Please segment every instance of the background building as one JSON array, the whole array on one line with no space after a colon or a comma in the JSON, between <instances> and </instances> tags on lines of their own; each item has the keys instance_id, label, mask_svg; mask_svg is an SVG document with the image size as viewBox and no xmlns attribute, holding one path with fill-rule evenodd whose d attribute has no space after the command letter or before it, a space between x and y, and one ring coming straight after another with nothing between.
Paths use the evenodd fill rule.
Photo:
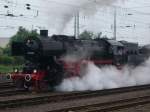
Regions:
<instances>
[{"instance_id":1,"label":"background building","mask_svg":"<svg viewBox=\"0 0 150 112\"><path fill-rule=\"evenodd\" d=\"M0 47L5 47L8 43L10 38L0 38Z\"/></svg>"}]
</instances>

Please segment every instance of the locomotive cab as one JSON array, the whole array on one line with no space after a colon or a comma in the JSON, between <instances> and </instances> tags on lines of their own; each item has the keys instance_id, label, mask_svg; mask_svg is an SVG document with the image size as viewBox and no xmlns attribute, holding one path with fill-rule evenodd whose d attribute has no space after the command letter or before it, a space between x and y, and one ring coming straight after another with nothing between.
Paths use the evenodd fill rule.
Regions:
<instances>
[{"instance_id":1,"label":"locomotive cab","mask_svg":"<svg viewBox=\"0 0 150 112\"><path fill-rule=\"evenodd\" d=\"M108 42L110 45L109 52L112 54L113 58L112 56L113 60L113 64L117 66L123 65L125 62L125 49L123 44L117 41L110 39L109 38Z\"/></svg>"}]
</instances>

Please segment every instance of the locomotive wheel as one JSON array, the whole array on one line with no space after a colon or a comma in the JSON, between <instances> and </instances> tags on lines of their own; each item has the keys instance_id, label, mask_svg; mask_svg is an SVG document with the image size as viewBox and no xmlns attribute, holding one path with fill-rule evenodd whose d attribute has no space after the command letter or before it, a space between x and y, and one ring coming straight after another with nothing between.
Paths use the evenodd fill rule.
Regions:
<instances>
[{"instance_id":1,"label":"locomotive wheel","mask_svg":"<svg viewBox=\"0 0 150 112\"><path fill-rule=\"evenodd\" d=\"M23 88L23 82L24 84L23 79L17 79L13 81L15 82L14 83L17 89L19 89Z\"/></svg>"},{"instance_id":2,"label":"locomotive wheel","mask_svg":"<svg viewBox=\"0 0 150 112\"><path fill-rule=\"evenodd\" d=\"M29 82L24 81L24 90L27 90L28 91L31 85L31 83Z\"/></svg>"},{"instance_id":3,"label":"locomotive wheel","mask_svg":"<svg viewBox=\"0 0 150 112\"><path fill-rule=\"evenodd\" d=\"M14 83L17 89L24 89L24 80L20 78L19 78L15 80L14 79Z\"/></svg>"},{"instance_id":4,"label":"locomotive wheel","mask_svg":"<svg viewBox=\"0 0 150 112\"><path fill-rule=\"evenodd\" d=\"M47 91L48 89L48 84L44 81L37 80L35 83L36 83L35 90L36 92Z\"/></svg>"},{"instance_id":5,"label":"locomotive wheel","mask_svg":"<svg viewBox=\"0 0 150 112\"><path fill-rule=\"evenodd\" d=\"M49 85L50 83L50 87L53 87L59 85L62 81L63 77L62 73L63 75L63 73L59 71L56 72L52 71L54 72L49 72L48 78L49 76L48 81Z\"/></svg>"},{"instance_id":6,"label":"locomotive wheel","mask_svg":"<svg viewBox=\"0 0 150 112\"><path fill-rule=\"evenodd\" d=\"M29 87L25 86L25 82L24 79L19 78L19 79L14 80L14 83L17 89L22 90L28 90L28 88Z\"/></svg>"},{"instance_id":7,"label":"locomotive wheel","mask_svg":"<svg viewBox=\"0 0 150 112\"><path fill-rule=\"evenodd\" d=\"M48 74L46 78L48 82L51 89L53 89L53 88L61 83L63 79L63 67L62 66L57 64L58 65L53 66L56 67L48 71Z\"/></svg>"}]
</instances>

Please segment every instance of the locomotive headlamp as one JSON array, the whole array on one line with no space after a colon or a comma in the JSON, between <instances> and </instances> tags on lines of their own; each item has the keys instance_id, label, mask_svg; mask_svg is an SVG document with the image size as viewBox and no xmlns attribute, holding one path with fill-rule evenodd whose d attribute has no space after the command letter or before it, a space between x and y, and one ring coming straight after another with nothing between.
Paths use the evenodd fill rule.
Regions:
<instances>
[{"instance_id":1,"label":"locomotive headlamp","mask_svg":"<svg viewBox=\"0 0 150 112\"><path fill-rule=\"evenodd\" d=\"M28 45L31 41L32 40L27 40Z\"/></svg>"},{"instance_id":2,"label":"locomotive headlamp","mask_svg":"<svg viewBox=\"0 0 150 112\"><path fill-rule=\"evenodd\" d=\"M35 69L34 68L33 73L37 73L37 70Z\"/></svg>"},{"instance_id":3,"label":"locomotive headlamp","mask_svg":"<svg viewBox=\"0 0 150 112\"><path fill-rule=\"evenodd\" d=\"M14 72L17 73L18 71L18 69L15 69Z\"/></svg>"}]
</instances>

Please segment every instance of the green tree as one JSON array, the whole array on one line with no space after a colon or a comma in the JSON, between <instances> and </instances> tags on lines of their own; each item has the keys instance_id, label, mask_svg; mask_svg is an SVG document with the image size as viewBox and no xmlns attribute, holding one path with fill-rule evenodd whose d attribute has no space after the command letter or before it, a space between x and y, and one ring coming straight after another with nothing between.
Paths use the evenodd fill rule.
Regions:
<instances>
[{"instance_id":1,"label":"green tree","mask_svg":"<svg viewBox=\"0 0 150 112\"><path fill-rule=\"evenodd\" d=\"M23 63L24 61L23 57L12 57L11 54L11 44L13 41L22 42L27 39L29 38L33 38L33 39L38 37L38 32L37 34L36 30L30 31L22 27L19 27L18 31L17 32L14 36L12 36L8 44L5 48L1 49L0 47L0 54L3 53L0 57L0 64L5 65L19 65Z\"/></svg>"},{"instance_id":2,"label":"green tree","mask_svg":"<svg viewBox=\"0 0 150 112\"><path fill-rule=\"evenodd\" d=\"M11 55L11 51L9 43L3 50L3 55Z\"/></svg>"},{"instance_id":3,"label":"green tree","mask_svg":"<svg viewBox=\"0 0 150 112\"><path fill-rule=\"evenodd\" d=\"M18 31L17 32L14 36L12 36L7 46L6 47L5 49L4 47L4 54L7 55L11 55L11 47L10 47L12 42L15 41L19 42L23 42L25 40L30 37L31 38L37 38L38 36L38 34L36 30L30 31L22 27L19 27Z\"/></svg>"},{"instance_id":4,"label":"green tree","mask_svg":"<svg viewBox=\"0 0 150 112\"><path fill-rule=\"evenodd\" d=\"M85 31L80 34L79 38L82 39L93 39L100 38L104 38L104 36L102 36L102 32L101 32L94 34L93 32L85 30Z\"/></svg>"},{"instance_id":5,"label":"green tree","mask_svg":"<svg viewBox=\"0 0 150 112\"><path fill-rule=\"evenodd\" d=\"M94 37L94 33L90 31L85 30L85 31L80 34L79 38L82 39L92 39Z\"/></svg>"},{"instance_id":6,"label":"green tree","mask_svg":"<svg viewBox=\"0 0 150 112\"><path fill-rule=\"evenodd\" d=\"M12 64L10 65L14 64L14 58L9 56L3 55L4 56L0 56L0 64L3 65L9 65Z\"/></svg>"},{"instance_id":7,"label":"green tree","mask_svg":"<svg viewBox=\"0 0 150 112\"><path fill-rule=\"evenodd\" d=\"M11 37L10 42L11 43L13 41L23 42L24 40L30 37L33 38L37 38L38 34L36 30L29 31L26 29L22 27L19 27L19 29L17 33L13 36Z\"/></svg>"},{"instance_id":8,"label":"green tree","mask_svg":"<svg viewBox=\"0 0 150 112\"><path fill-rule=\"evenodd\" d=\"M102 32L98 32L100 33L97 33L97 38L104 38L102 36Z\"/></svg>"},{"instance_id":9,"label":"green tree","mask_svg":"<svg viewBox=\"0 0 150 112\"><path fill-rule=\"evenodd\" d=\"M0 47L0 56L3 55L3 48Z\"/></svg>"}]
</instances>

